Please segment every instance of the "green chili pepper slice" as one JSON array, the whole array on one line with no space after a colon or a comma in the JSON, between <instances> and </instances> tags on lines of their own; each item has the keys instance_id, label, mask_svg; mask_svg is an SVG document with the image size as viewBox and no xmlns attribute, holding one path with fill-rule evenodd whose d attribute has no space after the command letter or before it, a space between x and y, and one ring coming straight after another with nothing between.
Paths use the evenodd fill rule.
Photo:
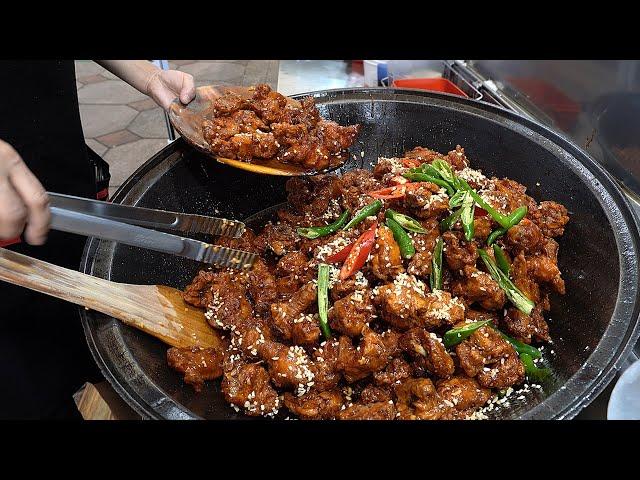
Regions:
<instances>
[{"instance_id":1,"label":"green chili pepper slice","mask_svg":"<svg viewBox=\"0 0 640 480\"><path fill-rule=\"evenodd\" d=\"M448 331L444 334L443 341L444 345L448 348L453 346L461 342L475 332L475 331L491 322L491 320L486 320L484 321L474 322L466 324L461 327L452 329Z\"/></svg>"},{"instance_id":2,"label":"green chili pepper slice","mask_svg":"<svg viewBox=\"0 0 640 480\"><path fill-rule=\"evenodd\" d=\"M297 228L297 233L302 236L309 239L313 239L332 234L340 229L347 221L350 212L346 210L342 212L338 219L334 222L325 226L309 227L301 227Z\"/></svg>"},{"instance_id":3,"label":"green chili pepper slice","mask_svg":"<svg viewBox=\"0 0 640 480\"><path fill-rule=\"evenodd\" d=\"M475 233L474 228L474 223L475 203L472 196L467 194L464 197L462 201L461 211L461 221L465 238L467 241L471 241L473 238Z\"/></svg>"},{"instance_id":4,"label":"green chili pepper slice","mask_svg":"<svg viewBox=\"0 0 640 480\"><path fill-rule=\"evenodd\" d=\"M526 353L520 353L520 358L523 364L527 378L532 381L541 382L551 374L551 370L548 368L541 368L537 367L533 361L532 357Z\"/></svg>"},{"instance_id":5,"label":"green chili pepper slice","mask_svg":"<svg viewBox=\"0 0 640 480\"><path fill-rule=\"evenodd\" d=\"M449 216L440 222L440 229L442 232L450 230L451 228L456 222L462 213L462 211L463 210L459 209L453 213Z\"/></svg>"},{"instance_id":6,"label":"green chili pepper slice","mask_svg":"<svg viewBox=\"0 0 640 480\"><path fill-rule=\"evenodd\" d=\"M498 223L504 228L508 229L510 226L510 221L509 217L502 214L489 204L473 189L469 185L464 179L457 177L457 183L461 189L468 191L473 198L475 202L482 208Z\"/></svg>"},{"instance_id":7,"label":"green chili pepper slice","mask_svg":"<svg viewBox=\"0 0 640 480\"><path fill-rule=\"evenodd\" d=\"M506 228L500 228L495 230L491 233L487 239L487 245L491 246L499 237L507 233L508 229L516 225L527 215L528 209L525 205L516 209L507 217L510 225Z\"/></svg>"},{"instance_id":8,"label":"green chili pepper slice","mask_svg":"<svg viewBox=\"0 0 640 480\"><path fill-rule=\"evenodd\" d=\"M427 231L418 221L408 216L395 211L391 209L387 209L385 213L385 218L391 218L401 225L405 229L417 233L425 234Z\"/></svg>"},{"instance_id":9,"label":"green chili pepper slice","mask_svg":"<svg viewBox=\"0 0 640 480\"><path fill-rule=\"evenodd\" d=\"M431 163L431 167L437 171L440 177L444 180L448 182L453 186L457 185L456 184L457 177L454 175L453 170L450 164L444 160L439 158L435 158Z\"/></svg>"},{"instance_id":10,"label":"green chili pepper slice","mask_svg":"<svg viewBox=\"0 0 640 480\"><path fill-rule=\"evenodd\" d=\"M508 216L509 222L509 228L510 228L516 225L525 217L528 212L528 208L525 206L521 206L516 209Z\"/></svg>"},{"instance_id":11,"label":"green chili pepper slice","mask_svg":"<svg viewBox=\"0 0 640 480\"><path fill-rule=\"evenodd\" d=\"M319 318L320 327L326 340L331 338L331 332L328 323L328 297L329 275L330 269L328 264L318 264L317 295Z\"/></svg>"},{"instance_id":12,"label":"green chili pepper slice","mask_svg":"<svg viewBox=\"0 0 640 480\"><path fill-rule=\"evenodd\" d=\"M496 264L487 253L487 252L479 248L478 253L488 269L491 276L505 292L506 295L516 308L529 316L535 305L532 301L525 296L502 271L498 268Z\"/></svg>"},{"instance_id":13,"label":"green chili pepper slice","mask_svg":"<svg viewBox=\"0 0 640 480\"><path fill-rule=\"evenodd\" d=\"M447 190L448 195L453 195L455 191L451 185L446 181L424 173L404 173L402 176L410 180L418 182L430 182L439 185Z\"/></svg>"},{"instance_id":14,"label":"green chili pepper slice","mask_svg":"<svg viewBox=\"0 0 640 480\"><path fill-rule=\"evenodd\" d=\"M468 195L466 191L462 190L458 190L454 195L450 197L449 202L449 207L452 209L458 207L462 205L463 201Z\"/></svg>"},{"instance_id":15,"label":"green chili pepper slice","mask_svg":"<svg viewBox=\"0 0 640 480\"><path fill-rule=\"evenodd\" d=\"M401 256L406 259L412 258L415 253L415 248L413 242L411 238L407 233L400 225L400 224L391 218L386 218L386 224L391 230L393 234L394 238L400 249Z\"/></svg>"},{"instance_id":16,"label":"green chili pepper slice","mask_svg":"<svg viewBox=\"0 0 640 480\"><path fill-rule=\"evenodd\" d=\"M493 250L497 265L503 273L507 276L509 276L510 270L510 265L505 253L497 244L493 244Z\"/></svg>"},{"instance_id":17,"label":"green chili pepper slice","mask_svg":"<svg viewBox=\"0 0 640 480\"><path fill-rule=\"evenodd\" d=\"M443 285L442 268L442 262L443 242L442 238L438 237L434 250L432 258L432 271L430 277L430 286L431 290L442 290Z\"/></svg>"},{"instance_id":18,"label":"green chili pepper slice","mask_svg":"<svg viewBox=\"0 0 640 480\"><path fill-rule=\"evenodd\" d=\"M524 353L530 356L535 359L542 357L542 352L538 348L515 339L500 330L492 322L491 326L500 334L502 338L509 342L514 348L518 354Z\"/></svg>"},{"instance_id":19,"label":"green chili pepper slice","mask_svg":"<svg viewBox=\"0 0 640 480\"><path fill-rule=\"evenodd\" d=\"M441 178L440 174L439 173L433 166L428 163L423 163L421 166L411 170L408 172L415 173L423 173L431 176L437 178Z\"/></svg>"},{"instance_id":20,"label":"green chili pepper slice","mask_svg":"<svg viewBox=\"0 0 640 480\"><path fill-rule=\"evenodd\" d=\"M500 335L506 340L511 343L515 350L520 354L526 354L533 358L541 358L542 354L539 349L530 345L526 344L507 335L499 331Z\"/></svg>"},{"instance_id":21,"label":"green chili pepper slice","mask_svg":"<svg viewBox=\"0 0 640 480\"><path fill-rule=\"evenodd\" d=\"M496 240L507 232L507 229L503 228L500 228L495 230L491 233L487 239L487 245L490 245L489 246L493 245Z\"/></svg>"},{"instance_id":22,"label":"green chili pepper slice","mask_svg":"<svg viewBox=\"0 0 640 480\"><path fill-rule=\"evenodd\" d=\"M383 202L377 198L376 200L359 210L354 216L343 228L343 230L347 230L357 225L363 221L367 217L376 215L383 206Z\"/></svg>"}]
</instances>

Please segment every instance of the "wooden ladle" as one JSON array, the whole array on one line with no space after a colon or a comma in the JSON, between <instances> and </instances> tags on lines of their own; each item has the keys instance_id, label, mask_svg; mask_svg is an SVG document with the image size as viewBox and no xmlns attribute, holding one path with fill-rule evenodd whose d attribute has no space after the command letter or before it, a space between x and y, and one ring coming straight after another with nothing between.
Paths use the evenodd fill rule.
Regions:
<instances>
[{"instance_id":1,"label":"wooden ladle","mask_svg":"<svg viewBox=\"0 0 640 480\"><path fill-rule=\"evenodd\" d=\"M196 89L196 96L187 106L183 105L178 99L174 100L169 109L169 118L173 126L189 144L208 155L213 157L220 163L247 171L264 175L291 176L311 175L319 172L305 169L298 165L271 160L253 163L214 156L203 136L202 123L208 116L211 104L214 100L228 92L232 92L248 99L252 97L251 87L231 86L201 86ZM288 103L299 107L300 103L296 100L287 97ZM331 169L338 168L338 165Z\"/></svg>"},{"instance_id":2,"label":"wooden ladle","mask_svg":"<svg viewBox=\"0 0 640 480\"><path fill-rule=\"evenodd\" d=\"M220 337L206 322L203 312L185 303L179 290L161 285L140 285L116 283L55 265L2 248L0 248L0 280L24 287L98 311L120 320L124 323L147 333L172 346L185 348L193 346L208 347L217 347L221 345Z\"/></svg>"}]
</instances>

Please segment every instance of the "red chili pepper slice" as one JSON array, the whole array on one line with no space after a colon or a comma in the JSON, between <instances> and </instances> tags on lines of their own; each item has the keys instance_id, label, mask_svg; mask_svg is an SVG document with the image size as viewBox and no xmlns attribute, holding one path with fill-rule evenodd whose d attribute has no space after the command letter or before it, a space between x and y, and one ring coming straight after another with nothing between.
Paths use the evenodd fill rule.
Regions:
<instances>
[{"instance_id":1,"label":"red chili pepper slice","mask_svg":"<svg viewBox=\"0 0 640 480\"><path fill-rule=\"evenodd\" d=\"M353 242L346 246L339 251L331 255L326 258L326 262L330 263L334 263L343 262L348 256L354 246L355 242Z\"/></svg>"},{"instance_id":2,"label":"red chili pepper slice","mask_svg":"<svg viewBox=\"0 0 640 480\"><path fill-rule=\"evenodd\" d=\"M417 167L421 165L421 163L419 160L411 158L403 158L402 161L403 166L409 168L413 168Z\"/></svg>"},{"instance_id":3,"label":"red chili pepper slice","mask_svg":"<svg viewBox=\"0 0 640 480\"><path fill-rule=\"evenodd\" d=\"M404 184L388 187L370 192L368 192L368 195L374 198L379 199L399 199L404 197L407 191L414 190L429 184L429 182L409 182Z\"/></svg>"},{"instance_id":4,"label":"red chili pepper slice","mask_svg":"<svg viewBox=\"0 0 640 480\"><path fill-rule=\"evenodd\" d=\"M344 281L363 267L375 243L375 235L377 227L377 221L370 226L370 228L366 231L357 239L344 263L340 272L340 279Z\"/></svg>"},{"instance_id":5,"label":"red chili pepper slice","mask_svg":"<svg viewBox=\"0 0 640 480\"><path fill-rule=\"evenodd\" d=\"M367 194L370 196L377 199L398 199L404 197L405 193L405 185L395 185L397 186L392 186L370 192Z\"/></svg>"}]
</instances>

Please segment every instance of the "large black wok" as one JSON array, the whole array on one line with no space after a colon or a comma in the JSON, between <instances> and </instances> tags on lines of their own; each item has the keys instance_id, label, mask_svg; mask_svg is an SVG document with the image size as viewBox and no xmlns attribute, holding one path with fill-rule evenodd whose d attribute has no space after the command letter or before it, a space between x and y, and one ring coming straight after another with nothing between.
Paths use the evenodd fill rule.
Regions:
<instances>
[{"instance_id":1,"label":"large black wok","mask_svg":"<svg viewBox=\"0 0 640 480\"><path fill-rule=\"evenodd\" d=\"M548 356L554 373L541 391L532 391L524 402L515 400L498 417L533 419L572 418L607 385L639 336L638 315L639 240L636 220L622 194L602 168L574 144L543 126L496 107L448 95L405 90L375 89L346 89L313 93L323 116L344 124L362 123L359 141L352 149L358 160L351 160L346 169L375 162L378 156L395 156L419 144L445 152L461 143L475 166L490 175L507 176L525 184L533 198L558 200L568 208L572 218L561 241L559 262L568 288L565 296L553 296L549 322L555 354ZM133 205L242 219L285 200L284 179L251 174L220 165L178 140L147 161L117 192L113 201ZM165 344L94 311L80 310L89 346L107 379L129 404L144 417L176 419L202 418L215 419L240 418L224 402L217 383L198 396L165 364ZM201 267L183 259L90 238L83 257L82 271L118 282L171 285L182 289Z\"/></svg>"}]
</instances>

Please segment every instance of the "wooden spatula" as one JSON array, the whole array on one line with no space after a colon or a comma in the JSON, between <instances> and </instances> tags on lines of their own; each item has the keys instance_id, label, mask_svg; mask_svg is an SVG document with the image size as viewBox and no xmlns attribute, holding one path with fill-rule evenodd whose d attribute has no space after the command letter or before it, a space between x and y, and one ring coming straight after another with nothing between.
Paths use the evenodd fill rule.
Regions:
<instances>
[{"instance_id":1,"label":"wooden spatula","mask_svg":"<svg viewBox=\"0 0 640 480\"><path fill-rule=\"evenodd\" d=\"M91 276L55 265L2 248L0 248L0 280L24 287L98 311L118 319L126 324L145 332L172 346L179 347L199 346L204 347L216 347L221 345L221 341L217 333L207 324L202 311L185 303L179 290L167 286L122 284Z\"/></svg>"}]
</instances>

